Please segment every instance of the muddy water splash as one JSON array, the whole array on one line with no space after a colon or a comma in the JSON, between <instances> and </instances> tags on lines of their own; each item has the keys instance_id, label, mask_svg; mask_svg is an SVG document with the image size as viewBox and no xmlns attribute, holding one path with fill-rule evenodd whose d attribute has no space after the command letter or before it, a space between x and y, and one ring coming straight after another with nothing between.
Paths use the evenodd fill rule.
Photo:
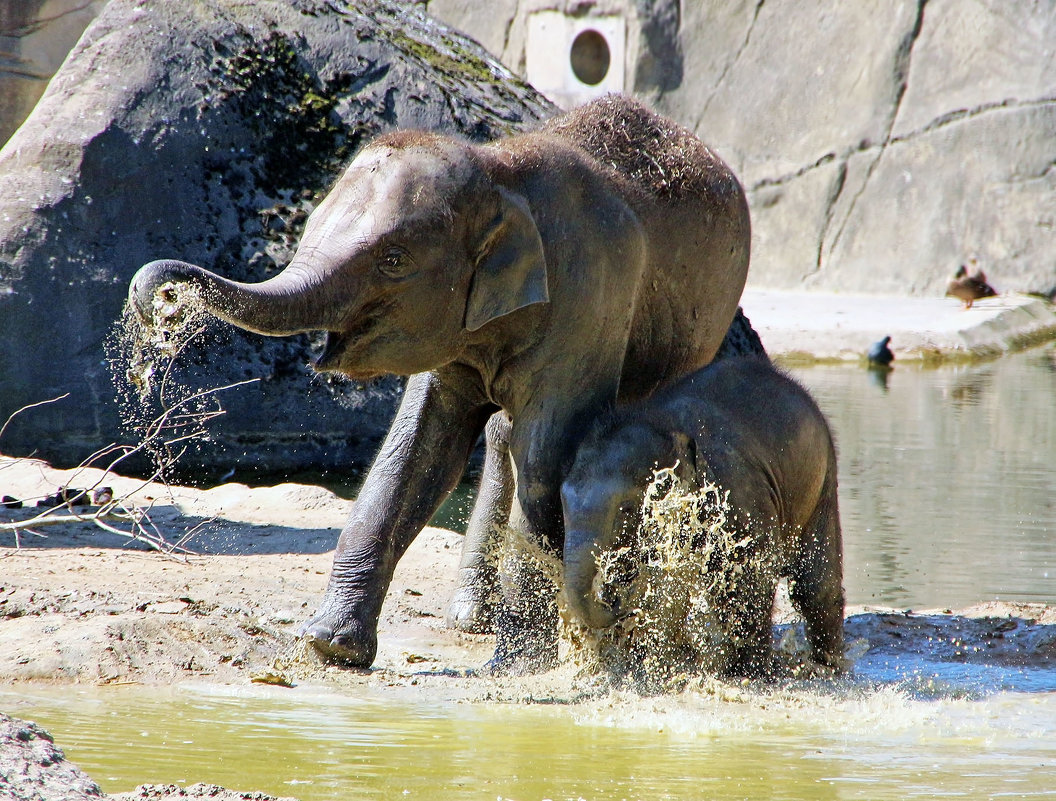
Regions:
<instances>
[{"instance_id":1,"label":"muddy water splash","mask_svg":"<svg viewBox=\"0 0 1056 801\"><path fill-rule=\"evenodd\" d=\"M210 421L224 412L215 394L228 387L204 389L192 386L178 377L177 367L181 356L193 346L201 347L215 323L215 318L207 311L196 286L172 282L161 285L154 295L149 322L141 321L132 309L126 306L122 319L107 343L108 358L115 381L122 421L140 442L137 447L150 456L158 473L162 475L178 460L189 444L208 439L207 427Z\"/></svg>"},{"instance_id":2,"label":"muddy water splash","mask_svg":"<svg viewBox=\"0 0 1056 801\"><path fill-rule=\"evenodd\" d=\"M197 287L190 284L169 282L161 286L153 296L151 321L145 324L131 308L125 307L120 335L122 350L127 354L125 377L138 394L140 401L145 401L156 392L164 396L166 382L170 381L173 362L188 345L206 331L212 318L201 301Z\"/></svg>"},{"instance_id":3,"label":"muddy water splash","mask_svg":"<svg viewBox=\"0 0 1056 801\"><path fill-rule=\"evenodd\" d=\"M508 570L512 559L531 560L557 597L562 623L563 661L577 667L580 681L586 680L601 690L622 687L644 694L679 692L693 676L721 674L732 664L732 637L729 612L720 615L713 602L717 598L738 598L743 570L750 566L755 573L777 578L777 565L772 549L760 548L730 525L731 512L726 491L707 483L701 488L689 487L669 468L656 471L643 497L640 525L626 544L600 554L593 590L599 600L622 612L619 621L606 629L589 629L573 619L564 606L562 565L558 559L511 529L500 557L500 570ZM810 661L801 635L793 628L784 634L778 647L779 670L794 676L816 668Z\"/></svg>"}]
</instances>

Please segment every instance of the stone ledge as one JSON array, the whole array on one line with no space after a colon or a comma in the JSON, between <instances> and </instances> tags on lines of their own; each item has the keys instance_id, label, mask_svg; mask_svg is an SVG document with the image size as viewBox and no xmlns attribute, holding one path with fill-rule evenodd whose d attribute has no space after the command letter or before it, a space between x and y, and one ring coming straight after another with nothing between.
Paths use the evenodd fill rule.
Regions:
<instances>
[{"instance_id":1,"label":"stone ledge","mask_svg":"<svg viewBox=\"0 0 1056 801\"><path fill-rule=\"evenodd\" d=\"M898 360L930 363L987 358L1056 339L1056 305L1031 295L1011 294L980 300L967 310L955 299L749 289L744 292L741 305L770 355L786 362L864 362L868 346L886 335L892 336L891 347Z\"/></svg>"}]
</instances>

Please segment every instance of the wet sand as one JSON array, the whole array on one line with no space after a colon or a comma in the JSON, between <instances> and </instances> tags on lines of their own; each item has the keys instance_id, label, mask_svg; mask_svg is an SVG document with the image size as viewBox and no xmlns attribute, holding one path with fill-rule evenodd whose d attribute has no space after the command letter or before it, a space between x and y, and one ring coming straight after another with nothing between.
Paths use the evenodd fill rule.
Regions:
<instances>
[{"instance_id":1,"label":"wet sand","mask_svg":"<svg viewBox=\"0 0 1056 801\"><path fill-rule=\"evenodd\" d=\"M227 683L263 680L269 672L292 680L340 685L399 685L455 697L495 695L495 681L475 673L491 656L493 637L455 632L443 626L445 607L453 590L462 536L444 529L426 528L399 564L383 610L376 664L367 672L322 665L296 639L297 626L312 613L325 588L333 547L350 504L317 487L290 484L254 489L232 483L208 491L105 478L118 491L137 486L133 499L146 506L159 532L171 543L198 527L186 545L195 555L167 556L84 522L39 528L45 538L23 533L17 548L12 533L3 531L0 553L0 675L13 682L169 683L192 679ZM866 641L870 654L910 654L936 660L1056 668L1056 606L992 602L958 610L902 610L848 607L847 642ZM45 495L64 485L89 486L103 477L95 471L58 471L37 460L0 459L0 491L26 500ZM38 509L0 510L0 520L25 519ZM793 623L789 608L779 604L777 623ZM531 684L513 682L513 695L532 694Z\"/></svg>"}]
</instances>

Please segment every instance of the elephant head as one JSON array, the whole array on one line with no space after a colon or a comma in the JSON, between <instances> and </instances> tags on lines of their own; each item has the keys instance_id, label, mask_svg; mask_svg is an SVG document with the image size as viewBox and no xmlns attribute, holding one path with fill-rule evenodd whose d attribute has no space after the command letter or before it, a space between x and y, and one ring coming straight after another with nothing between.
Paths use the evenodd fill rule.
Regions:
<instances>
[{"instance_id":1,"label":"elephant head","mask_svg":"<svg viewBox=\"0 0 1056 801\"><path fill-rule=\"evenodd\" d=\"M591 628L606 628L617 621L618 612L602 601L595 583L600 555L618 546L635 533L640 523L645 492L657 468L673 467L677 477L684 482L694 482L696 474L696 449L693 440L680 431L670 431L642 422L623 426L603 425L593 431L581 444L572 467L562 485L561 493L566 533L564 548L564 587L566 607L574 618Z\"/></svg>"},{"instance_id":2,"label":"elephant head","mask_svg":"<svg viewBox=\"0 0 1056 801\"><path fill-rule=\"evenodd\" d=\"M202 268L177 261L156 261L141 267L130 284L129 301L141 319L149 322L155 290L168 282L193 284L209 312L241 328L266 335L281 336L311 330L326 331L326 344L315 368L364 378L383 373L410 374L434 369L455 360L473 332L519 308L548 301L547 273L542 241L525 197L491 178L498 168L497 157L490 150L434 135L403 132L379 138L358 155L309 218L294 258L279 275L257 284L236 283Z\"/></svg>"}]
</instances>

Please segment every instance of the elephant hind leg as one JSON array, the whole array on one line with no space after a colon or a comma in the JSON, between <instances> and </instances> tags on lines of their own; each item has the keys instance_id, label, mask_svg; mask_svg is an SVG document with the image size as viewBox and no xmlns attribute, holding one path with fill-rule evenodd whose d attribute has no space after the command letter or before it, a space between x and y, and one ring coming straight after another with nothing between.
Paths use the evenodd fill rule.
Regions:
<instances>
[{"instance_id":1,"label":"elephant hind leg","mask_svg":"<svg viewBox=\"0 0 1056 801\"><path fill-rule=\"evenodd\" d=\"M492 633L494 629L494 613L499 593L495 553L505 527L508 523L514 491L514 477L509 451L511 422L505 412L495 412L486 425L486 451L484 465L477 496L467 528L458 573L458 582L448 607L446 627L470 633Z\"/></svg>"},{"instance_id":2,"label":"elephant hind leg","mask_svg":"<svg viewBox=\"0 0 1056 801\"><path fill-rule=\"evenodd\" d=\"M720 590L709 595L709 605L716 611L725 642L721 672L729 676L756 678L767 678L774 674L774 663L772 629L772 615L778 577L765 565L746 561L735 565L723 565L727 575L719 584Z\"/></svg>"},{"instance_id":3,"label":"elephant hind leg","mask_svg":"<svg viewBox=\"0 0 1056 801\"><path fill-rule=\"evenodd\" d=\"M830 491L826 491L808 525L801 534L802 540L789 574L789 593L793 605L804 619L807 636L815 662L840 670L844 665L843 655L844 595L842 584L842 543L834 480Z\"/></svg>"}]
</instances>

